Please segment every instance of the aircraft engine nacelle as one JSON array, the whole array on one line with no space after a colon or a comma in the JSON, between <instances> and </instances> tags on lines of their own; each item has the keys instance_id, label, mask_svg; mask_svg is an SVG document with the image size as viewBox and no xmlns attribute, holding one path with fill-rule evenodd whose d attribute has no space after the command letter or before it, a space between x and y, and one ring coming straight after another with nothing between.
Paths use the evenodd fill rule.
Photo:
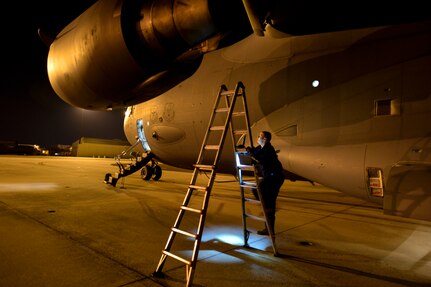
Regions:
<instances>
[{"instance_id":1,"label":"aircraft engine nacelle","mask_svg":"<svg viewBox=\"0 0 431 287\"><path fill-rule=\"evenodd\" d=\"M244 29L246 14L240 1L218 0L100 0L63 29L51 45L48 57L48 76L54 90L63 100L71 105L87 109L103 110L135 104L150 99L171 88L193 74L199 66L204 52L215 49L222 44L227 45L232 37L231 42L249 34L250 29Z\"/></svg>"}]
</instances>

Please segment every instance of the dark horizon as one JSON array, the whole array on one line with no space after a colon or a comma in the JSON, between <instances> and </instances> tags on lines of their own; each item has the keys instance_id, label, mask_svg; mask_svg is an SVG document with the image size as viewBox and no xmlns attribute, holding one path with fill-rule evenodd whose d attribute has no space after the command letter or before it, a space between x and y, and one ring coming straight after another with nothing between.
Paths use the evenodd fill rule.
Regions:
<instances>
[{"instance_id":1,"label":"dark horizon","mask_svg":"<svg viewBox=\"0 0 431 287\"><path fill-rule=\"evenodd\" d=\"M53 146L59 144L71 144L81 137L88 137L125 140L123 126L124 110L104 111L88 111L73 107L61 100L52 89L48 79L46 62L48 53L48 48L38 36L38 29L42 28L48 35L55 36L67 24L96 1L83 1L61 2L49 0L29 3L7 2L5 9L7 15L0 20L2 25L5 29L2 65L3 69L0 88L0 101L3 108L0 114L0 141L16 141L20 143L33 144L44 146Z\"/></svg>"}]
</instances>

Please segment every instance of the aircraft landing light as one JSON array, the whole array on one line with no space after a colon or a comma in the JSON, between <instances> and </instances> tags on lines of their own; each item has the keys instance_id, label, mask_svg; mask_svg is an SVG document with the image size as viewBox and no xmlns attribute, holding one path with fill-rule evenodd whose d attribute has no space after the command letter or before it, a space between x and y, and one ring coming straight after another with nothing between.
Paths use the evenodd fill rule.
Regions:
<instances>
[{"instance_id":1,"label":"aircraft landing light","mask_svg":"<svg viewBox=\"0 0 431 287\"><path fill-rule=\"evenodd\" d=\"M320 82L317 80L313 80L315 81L312 81L312 85L315 89L316 88L320 85Z\"/></svg>"}]
</instances>

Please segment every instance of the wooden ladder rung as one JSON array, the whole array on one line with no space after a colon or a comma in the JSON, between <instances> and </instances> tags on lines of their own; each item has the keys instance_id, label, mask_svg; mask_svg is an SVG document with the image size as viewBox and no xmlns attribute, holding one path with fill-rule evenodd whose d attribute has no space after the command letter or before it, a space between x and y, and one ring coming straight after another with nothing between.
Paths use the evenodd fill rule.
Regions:
<instances>
[{"instance_id":1,"label":"wooden ladder rung","mask_svg":"<svg viewBox=\"0 0 431 287\"><path fill-rule=\"evenodd\" d=\"M229 108L225 107L223 108L218 108L214 111L217 113L228 112L229 110Z\"/></svg>"},{"instance_id":2,"label":"wooden ladder rung","mask_svg":"<svg viewBox=\"0 0 431 287\"><path fill-rule=\"evenodd\" d=\"M189 188L192 189L204 191L207 191L207 187L205 186L189 185Z\"/></svg>"},{"instance_id":3,"label":"wooden ladder rung","mask_svg":"<svg viewBox=\"0 0 431 287\"><path fill-rule=\"evenodd\" d=\"M245 112L243 111L239 111L241 112L234 112L233 111L232 116L236 117L239 116L244 116L245 114Z\"/></svg>"},{"instance_id":4,"label":"wooden ladder rung","mask_svg":"<svg viewBox=\"0 0 431 287\"><path fill-rule=\"evenodd\" d=\"M174 232L182 234L196 239L197 238L197 234L194 234L177 228L175 228L170 229Z\"/></svg>"},{"instance_id":5,"label":"wooden ladder rung","mask_svg":"<svg viewBox=\"0 0 431 287\"><path fill-rule=\"evenodd\" d=\"M256 182L244 181L243 180L240 184L241 187L252 188L256 188L257 186Z\"/></svg>"},{"instance_id":6,"label":"wooden ladder rung","mask_svg":"<svg viewBox=\"0 0 431 287\"><path fill-rule=\"evenodd\" d=\"M244 198L245 201L249 201L249 202L257 204L261 204L261 201L256 199L245 197Z\"/></svg>"},{"instance_id":7,"label":"wooden ladder rung","mask_svg":"<svg viewBox=\"0 0 431 287\"><path fill-rule=\"evenodd\" d=\"M242 170L249 171L254 171L254 167L249 165L238 165L237 167Z\"/></svg>"},{"instance_id":8,"label":"wooden ladder rung","mask_svg":"<svg viewBox=\"0 0 431 287\"><path fill-rule=\"evenodd\" d=\"M209 130L214 131L223 131L224 130L224 126L213 126L209 128L211 129Z\"/></svg>"},{"instance_id":9,"label":"wooden ladder rung","mask_svg":"<svg viewBox=\"0 0 431 287\"><path fill-rule=\"evenodd\" d=\"M205 145L204 149L205 148L207 150L218 150L220 148L219 145Z\"/></svg>"},{"instance_id":10,"label":"wooden ladder rung","mask_svg":"<svg viewBox=\"0 0 431 287\"><path fill-rule=\"evenodd\" d=\"M234 133L234 135L242 135L247 134L247 130L236 130L232 133Z\"/></svg>"},{"instance_id":11,"label":"wooden ladder rung","mask_svg":"<svg viewBox=\"0 0 431 287\"><path fill-rule=\"evenodd\" d=\"M215 166L213 165L196 164L195 165L194 163L194 167L199 169L200 170L205 170L210 171L214 170Z\"/></svg>"},{"instance_id":12,"label":"wooden ladder rung","mask_svg":"<svg viewBox=\"0 0 431 287\"><path fill-rule=\"evenodd\" d=\"M200 209L191 208L186 206L181 206L181 209L187 211L189 211L197 213L202 214L202 210Z\"/></svg>"},{"instance_id":13,"label":"wooden ladder rung","mask_svg":"<svg viewBox=\"0 0 431 287\"><path fill-rule=\"evenodd\" d=\"M222 91L220 94L220 95L225 96L233 96L235 94L235 90L229 90L225 91Z\"/></svg>"},{"instance_id":14,"label":"wooden ladder rung","mask_svg":"<svg viewBox=\"0 0 431 287\"><path fill-rule=\"evenodd\" d=\"M185 259L168 251L164 250L163 253L164 254L168 256L172 257L188 265L191 265L191 261Z\"/></svg>"}]
</instances>

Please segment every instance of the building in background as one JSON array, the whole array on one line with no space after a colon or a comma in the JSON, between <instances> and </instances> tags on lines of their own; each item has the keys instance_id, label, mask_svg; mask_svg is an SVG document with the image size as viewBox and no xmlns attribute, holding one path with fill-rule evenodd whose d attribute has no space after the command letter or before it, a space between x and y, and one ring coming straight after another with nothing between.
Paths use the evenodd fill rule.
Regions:
<instances>
[{"instance_id":1,"label":"building in background","mask_svg":"<svg viewBox=\"0 0 431 287\"><path fill-rule=\"evenodd\" d=\"M6 141L2 140L1 142L0 140L0 154L7 154L28 155L41 155L43 154L43 150L39 145L35 144L29 144L19 143L16 141Z\"/></svg>"},{"instance_id":2,"label":"building in background","mask_svg":"<svg viewBox=\"0 0 431 287\"><path fill-rule=\"evenodd\" d=\"M76 141L72 144L72 148L71 155L79 157L103 157L112 158L118 155L123 151L129 148L131 146L127 141L114 139L110 140L106 139L92 138L86 137L82 137Z\"/></svg>"}]
</instances>

